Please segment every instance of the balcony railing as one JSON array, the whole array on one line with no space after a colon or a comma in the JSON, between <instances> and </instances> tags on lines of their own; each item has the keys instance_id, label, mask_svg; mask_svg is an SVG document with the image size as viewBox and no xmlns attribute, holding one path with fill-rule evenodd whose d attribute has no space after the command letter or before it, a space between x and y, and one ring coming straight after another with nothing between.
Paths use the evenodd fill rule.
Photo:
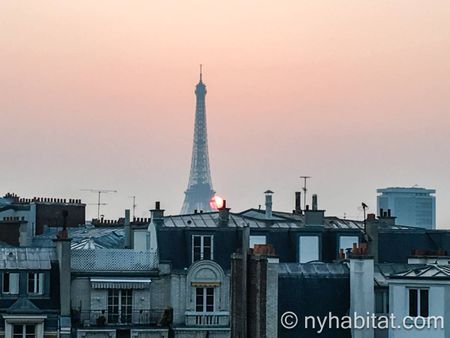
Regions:
<instances>
[{"instance_id":1,"label":"balcony railing","mask_svg":"<svg viewBox=\"0 0 450 338\"><path fill-rule=\"evenodd\" d=\"M130 313L110 313L106 310L88 310L79 312L77 311L73 311L72 318L74 326L81 327L90 327L95 326L95 327L118 326L144 325L148 326L167 325L171 319L171 315L166 312L170 310L156 309L149 310L135 310Z\"/></svg>"},{"instance_id":2,"label":"balcony railing","mask_svg":"<svg viewBox=\"0 0 450 338\"><path fill-rule=\"evenodd\" d=\"M189 311L185 313L185 322L186 326L229 326L229 311L203 312L194 312Z\"/></svg>"}]
</instances>

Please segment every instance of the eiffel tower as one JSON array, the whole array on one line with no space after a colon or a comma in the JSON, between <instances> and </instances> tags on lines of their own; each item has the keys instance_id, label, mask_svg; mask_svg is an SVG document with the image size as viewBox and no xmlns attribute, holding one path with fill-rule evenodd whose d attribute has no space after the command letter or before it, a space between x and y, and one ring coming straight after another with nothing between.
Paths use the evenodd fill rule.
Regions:
<instances>
[{"instance_id":1,"label":"eiffel tower","mask_svg":"<svg viewBox=\"0 0 450 338\"><path fill-rule=\"evenodd\" d=\"M214 196L215 192L212 187L212 183L210 171L208 150L207 133L206 114L205 105L206 87L202 80L202 67L200 64L200 80L196 87L195 93L196 97L196 108L195 119L194 138L191 165L188 187L185 193L185 197L181 212L183 214L194 213L194 210L203 211L207 212L212 210L209 203L210 199Z\"/></svg>"}]
</instances>

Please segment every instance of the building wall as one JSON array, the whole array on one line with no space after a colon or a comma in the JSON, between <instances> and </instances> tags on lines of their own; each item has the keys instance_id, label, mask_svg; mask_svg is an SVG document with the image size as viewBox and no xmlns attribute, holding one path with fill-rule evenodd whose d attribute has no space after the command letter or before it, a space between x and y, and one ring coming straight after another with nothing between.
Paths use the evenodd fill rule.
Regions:
<instances>
[{"instance_id":1,"label":"building wall","mask_svg":"<svg viewBox=\"0 0 450 338\"><path fill-rule=\"evenodd\" d=\"M278 317L277 321L278 327L278 337L283 338L292 338L305 337L312 338L316 337L351 338L351 330L333 329L326 328L320 335L314 328L306 328L301 325L297 325L294 329L287 330L280 324L279 317L284 313L288 311L294 312L301 321L306 316L317 316L321 318L325 318L331 313L339 317L348 315L350 306L350 285L349 276L328 278L329 277L315 277L305 278L297 275L283 274L279 275L278 286Z\"/></svg>"},{"instance_id":2,"label":"building wall","mask_svg":"<svg viewBox=\"0 0 450 338\"><path fill-rule=\"evenodd\" d=\"M409 287L425 287L429 289L429 316L443 316L449 314L449 308L450 286L448 283L447 285L428 281L403 280L399 281L391 282L389 287L390 311L398 319L397 324L401 324L401 320L409 315ZM389 333L389 338L445 338L450 336L450 329L444 327L444 329L425 329L421 330L413 329L394 329L390 328ZM445 320L450 317L445 316Z\"/></svg>"},{"instance_id":3,"label":"building wall","mask_svg":"<svg viewBox=\"0 0 450 338\"><path fill-rule=\"evenodd\" d=\"M422 227L424 228L433 229L436 227L436 217L435 196L431 195L436 191L430 189L414 188L389 188L385 189L378 189L377 192L382 194L377 197L377 202L378 212L382 207L386 212L389 208L393 216L397 217L396 222L397 224Z\"/></svg>"},{"instance_id":4,"label":"building wall","mask_svg":"<svg viewBox=\"0 0 450 338\"><path fill-rule=\"evenodd\" d=\"M69 227L74 227L80 225L85 224L85 204L40 204L36 204L36 234L41 234L43 231L45 225L52 227L61 227L64 221L63 216L63 210L68 210L67 225Z\"/></svg>"},{"instance_id":5,"label":"building wall","mask_svg":"<svg viewBox=\"0 0 450 338\"><path fill-rule=\"evenodd\" d=\"M19 236L20 222L4 222L0 220L0 241L6 243L10 245L17 246L19 245Z\"/></svg>"}]
</instances>

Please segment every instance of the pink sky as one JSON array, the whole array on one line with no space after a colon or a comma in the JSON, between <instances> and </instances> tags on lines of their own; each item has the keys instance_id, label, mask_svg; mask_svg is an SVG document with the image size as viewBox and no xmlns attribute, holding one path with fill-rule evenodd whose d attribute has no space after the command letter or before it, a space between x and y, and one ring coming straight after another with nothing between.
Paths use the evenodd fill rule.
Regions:
<instances>
[{"instance_id":1,"label":"pink sky","mask_svg":"<svg viewBox=\"0 0 450 338\"><path fill-rule=\"evenodd\" d=\"M98 1L4 1L0 3L0 114L2 125L0 136L0 193L15 192L27 197L39 196L80 197L87 202L95 202L95 196L79 190L86 188L118 189L118 194L105 196L104 215L112 218L123 214L123 209L131 206L131 195L137 195L137 216L149 216L147 211L157 199L172 214L180 210L189 174L194 113L194 87L198 79L198 64L204 63L204 79L208 87L207 107L212 177L215 190L226 198L232 210L237 211L264 203L263 192L269 188L274 191L274 208L292 210L293 194L300 186L299 175L311 175L310 191L319 194L319 204L332 216L362 217L358 207L364 200L375 213L376 187L421 185L437 189L437 219L440 227L450 227L450 135L450 4L449 0L305 1ZM96 215L95 206L88 206L88 217Z\"/></svg>"}]
</instances>

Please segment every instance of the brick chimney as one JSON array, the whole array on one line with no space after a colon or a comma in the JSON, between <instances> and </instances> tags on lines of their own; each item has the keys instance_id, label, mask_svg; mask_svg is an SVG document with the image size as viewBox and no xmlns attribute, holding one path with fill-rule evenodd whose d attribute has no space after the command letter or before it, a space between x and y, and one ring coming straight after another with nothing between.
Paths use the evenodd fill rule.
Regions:
<instances>
[{"instance_id":1,"label":"brick chimney","mask_svg":"<svg viewBox=\"0 0 450 338\"><path fill-rule=\"evenodd\" d=\"M378 250L379 246L379 222L376 218L375 214L369 214L367 215L366 224L366 238L368 245L368 254L373 257L375 262L378 262L379 256Z\"/></svg>"},{"instance_id":2,"label":"brick chimney","mask_svg":"<svg viewBox=\"0 0 450 338\"><path fill-rule=\"evenodd\" d=\"M231 338L254 337L278 337L278 321L273 319L278 317L278 258L274 256L275 252L271 245L256 245L254 250L248 250L249 227L243 228L243 242L242 253L236 253L232 255L231 268Z\"/></svg>"},{"instance_id":3,"label":"brick chimney","mask_svg":"<svg viewBox=\"0 0 450 338\"><path fill-rule=\"evenodd\" d=\"M223 200L223 204L221 208L217 211L219 211L219 226L227 226L229 221L229 216L230 208L227 208L226 204L226 200Z\"/></svg>"}]
</instances>

